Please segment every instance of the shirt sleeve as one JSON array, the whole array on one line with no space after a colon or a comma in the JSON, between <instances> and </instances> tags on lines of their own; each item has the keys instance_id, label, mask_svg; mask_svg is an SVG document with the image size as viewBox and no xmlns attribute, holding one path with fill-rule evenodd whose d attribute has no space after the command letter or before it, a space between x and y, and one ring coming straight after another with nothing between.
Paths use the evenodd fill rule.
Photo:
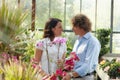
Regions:
<instances>
[{"instance_id":1,"label":"shirt sleeve","mask_svg":"<svg viewBox=\"0 0 120 80\"><path fill-rule=\"evenodd\" d=\"M82 65L81 65L77 68L75 69L75 73L76 72L81 76L85 76L86 74L91 72L94 71L98 62L98 58L100 50L100 44L97 42L93 42L91 43L87 46L87 50L85 54L85 60Z\"/></svg>"},{"instance_id":2,"label":"shirt sleeve","mask_svg":"<svg viewBox=\"0 0 120 80\"><path fill-rule=\"evenodd\" d=\"M38 49L43 50L44 45L44 41L42 40L38 40L37 42L36 40L35 48Z\"/></svg>"}]
</instances>

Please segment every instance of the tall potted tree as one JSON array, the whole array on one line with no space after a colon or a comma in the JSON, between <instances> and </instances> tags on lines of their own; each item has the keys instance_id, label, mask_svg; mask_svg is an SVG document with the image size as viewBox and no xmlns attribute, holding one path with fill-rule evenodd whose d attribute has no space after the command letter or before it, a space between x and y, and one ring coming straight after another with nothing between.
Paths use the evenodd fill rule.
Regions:
<instances>
[{"instance_id":1,"label":"tall potted tree","mask_svg":"<svg viewBox=\"0 0 120 80\"><path fill-rule=\"evenodd\" d=\"M110 49L109 46L110 36L111 30L109 29L99 29L95 32L97 33L97 37L101 44L101 49L99 57L100 60L102 56L108 53Z\"/></svg>"}]
</instances>

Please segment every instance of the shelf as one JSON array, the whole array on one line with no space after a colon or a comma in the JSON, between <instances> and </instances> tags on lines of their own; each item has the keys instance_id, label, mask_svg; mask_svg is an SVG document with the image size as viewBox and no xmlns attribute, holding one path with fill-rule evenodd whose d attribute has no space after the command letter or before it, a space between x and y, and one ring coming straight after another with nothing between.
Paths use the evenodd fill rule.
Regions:
<instances>
[{"instance_id":1,"label":"shelf","mask_svg":"<svg viewBox=\"0 0 120 80\"><path fill-rule=\"evenodd\" d=\"M99 64L96 69L97 74L101 79L102 80L110 80L108 74L107 76L107 72L106 74L102 69L101 70Z\"/></svg>"}]
</instances>

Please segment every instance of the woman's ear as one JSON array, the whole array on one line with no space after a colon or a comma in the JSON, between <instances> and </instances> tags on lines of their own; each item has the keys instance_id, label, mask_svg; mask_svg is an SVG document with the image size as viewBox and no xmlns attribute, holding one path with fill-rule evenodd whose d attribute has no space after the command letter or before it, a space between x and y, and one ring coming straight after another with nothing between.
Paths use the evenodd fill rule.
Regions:
<instances>
[{"instance_id":1,"label":"woman's ear","mask_svg":"<svg viewBox=\"0 0 120 80\"><path fill-rule=\"evenodd\" d=\"M53 33L55 30L55 28L52 28Z\"/></svg>"}]
</instances>

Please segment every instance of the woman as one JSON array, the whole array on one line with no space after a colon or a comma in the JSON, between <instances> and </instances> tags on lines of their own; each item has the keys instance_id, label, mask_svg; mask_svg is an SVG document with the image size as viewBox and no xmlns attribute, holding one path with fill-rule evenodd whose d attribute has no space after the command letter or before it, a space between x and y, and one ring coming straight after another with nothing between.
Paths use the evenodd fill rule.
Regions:
<instances>
[{"instance_id":1,"label":"woman","mask_svg":"<svg viewBox=\"0 0 120 80\"><path fill-rule=\"evenodd\" d=\"M63 22L59 19L55 18L51 18L46 22L44 30L43 39L38 41L36 45L35 57L34 60L36 64L40 64L41 66L43 71L48 74L51 74L55 72L57 68L57 66L56 62L57 62L65 58L64 56L66 51L66 44L64 44L60 45L59 51L59 55L58 52L58 45L54 44L52 44L53 40L57 37L60 37L62 33L63 29L62 28L62 23L60 22ZM42 46L38 46L38 45L41 41L43 43ZM59 56L59 60L58 58Z\"/></svg>"}]
</instances>

